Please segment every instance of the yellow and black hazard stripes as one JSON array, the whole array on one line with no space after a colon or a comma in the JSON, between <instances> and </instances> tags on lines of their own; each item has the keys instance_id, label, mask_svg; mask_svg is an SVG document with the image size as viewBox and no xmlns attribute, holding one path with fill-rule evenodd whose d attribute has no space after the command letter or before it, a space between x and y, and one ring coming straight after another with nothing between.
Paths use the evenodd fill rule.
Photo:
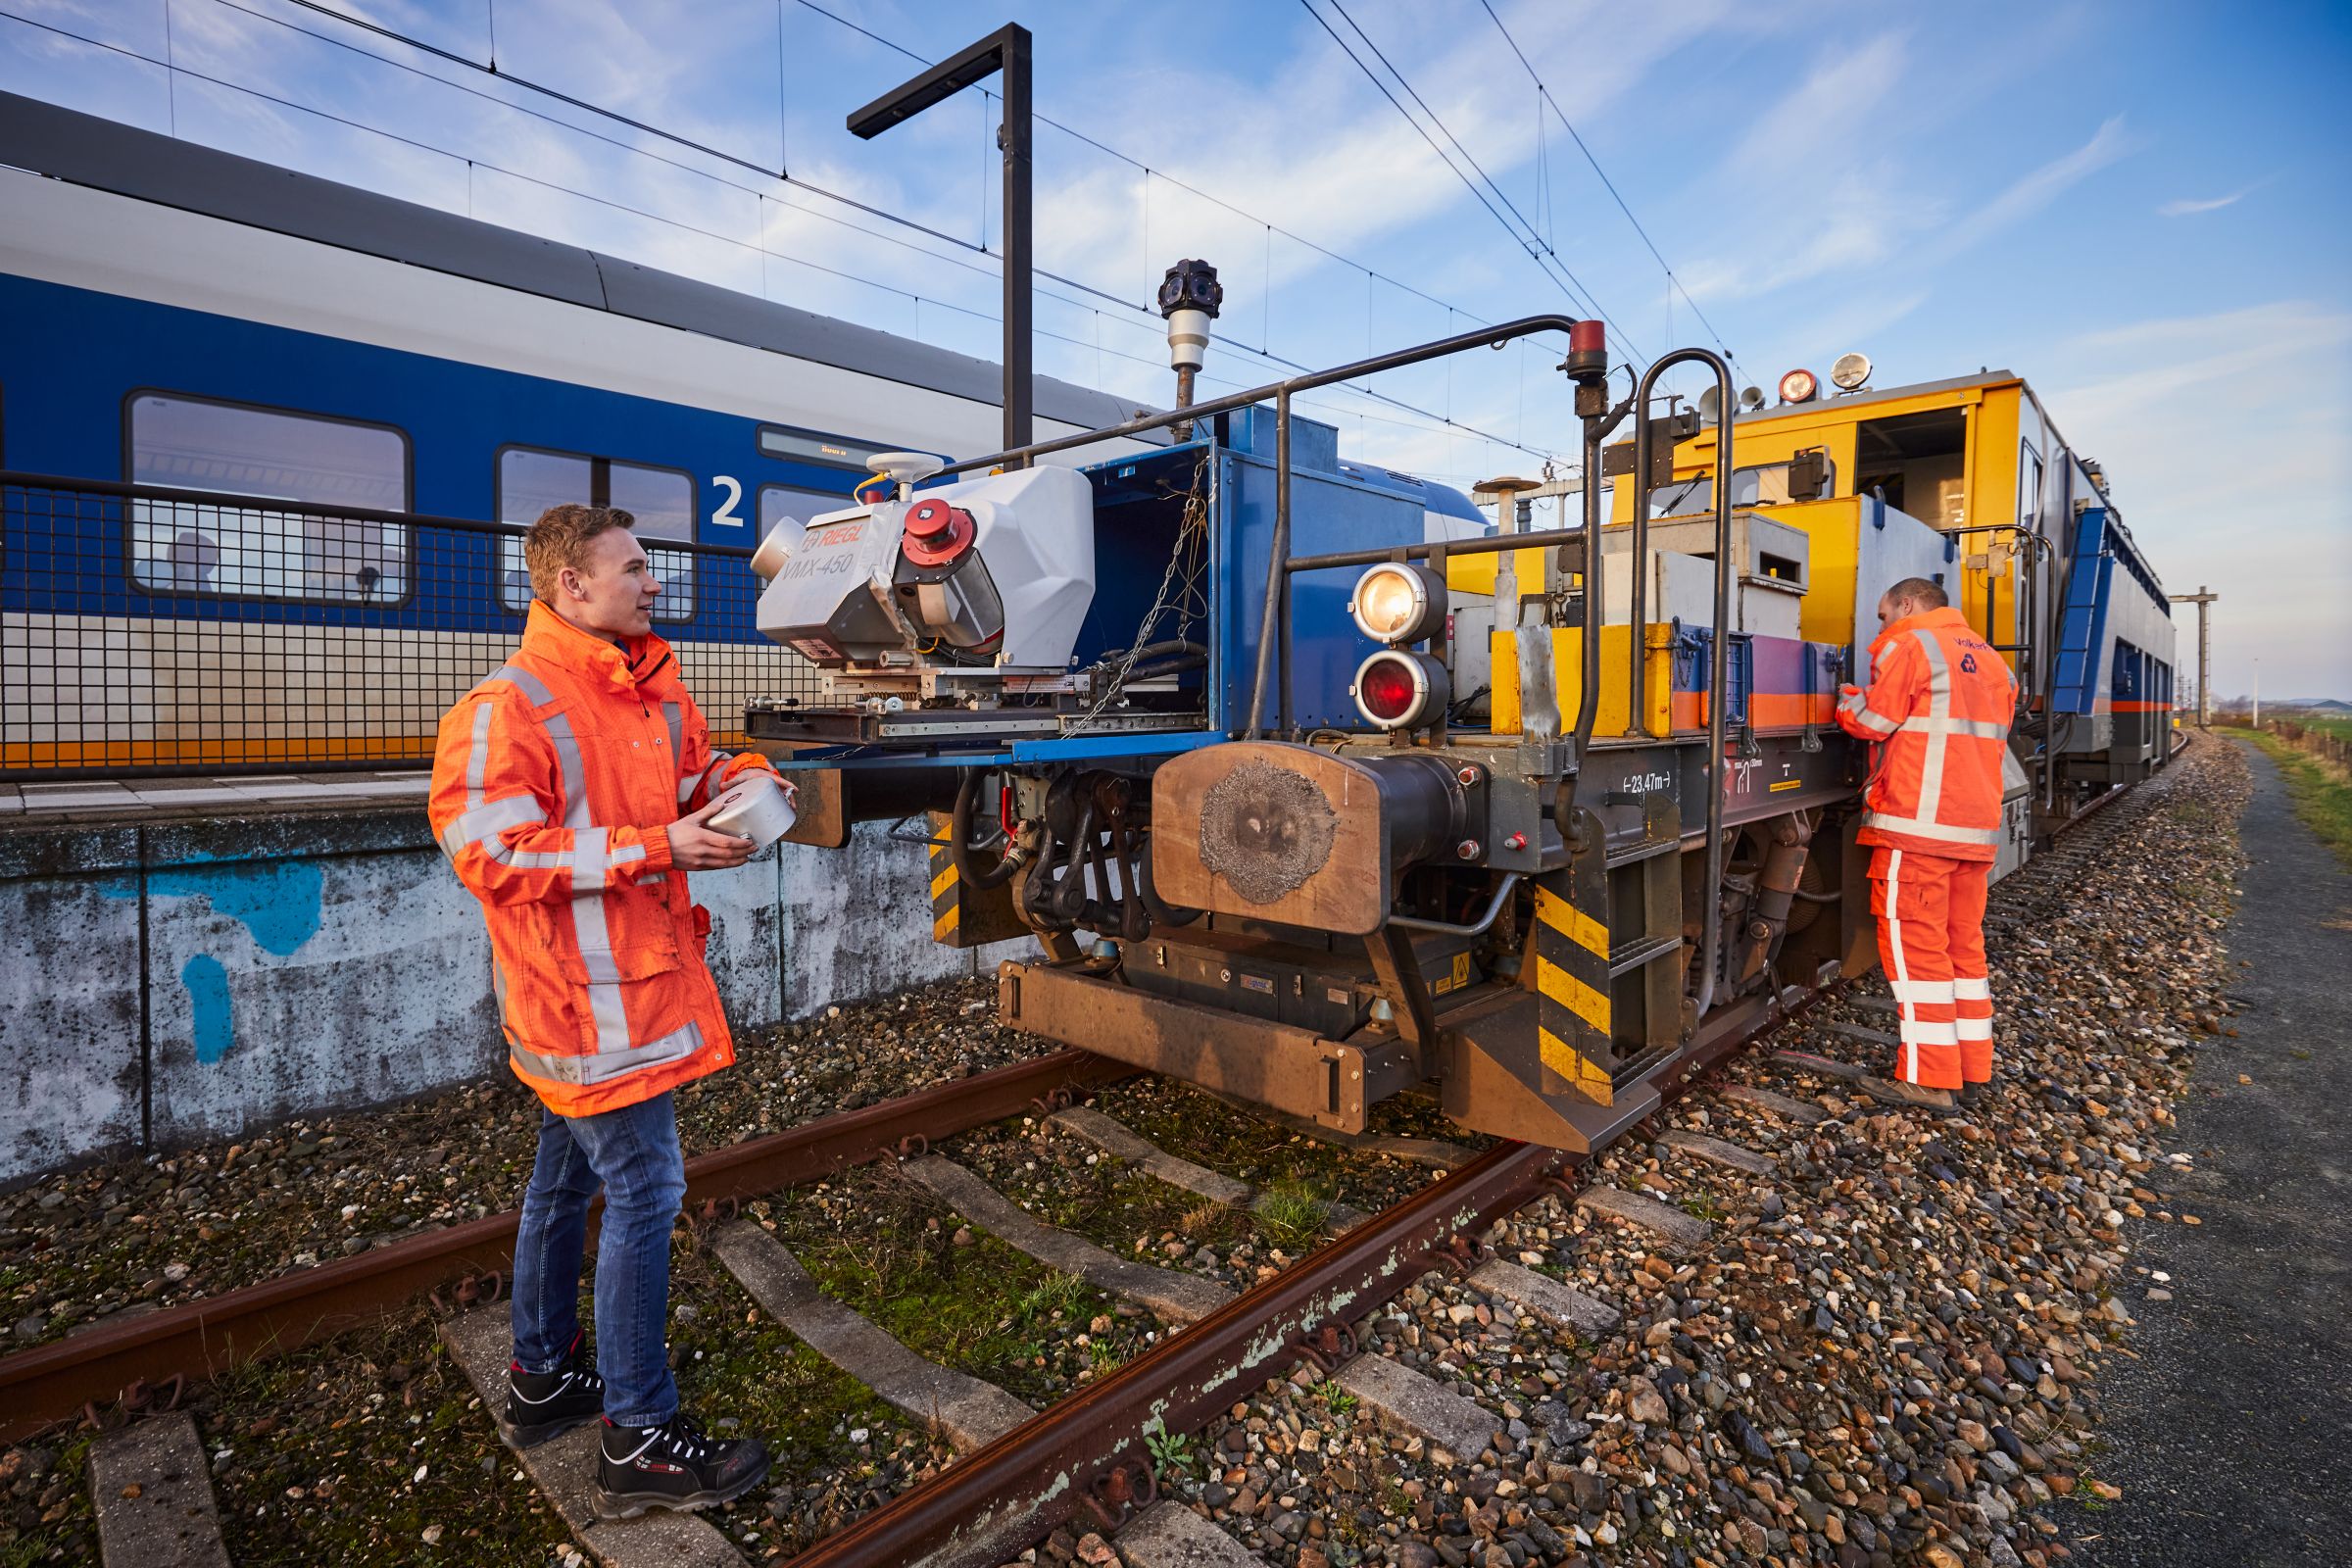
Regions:
<instances>
[{"instance_id":1,"label":"yellow and black hazard stripes","mask_svg":"<svg viewBox=\"0 0 2352 1568\"><path fill-rule=\"evenodd\" d=\"M964 882L957 869L948 837L952 829L949 813L935 811L928 816L931 827L927 865L930 893L931 935L936 943L957 949L978 947L1023 935L1025 930L1016 915L1009 882L976 889Z\"/></svg>"},{"instance_id":2,"label":"yellow and black hazard stripes","mask_svg":"<svg viewBox=\"0 0 2352 1568\"><path fill-rule=\"evenodd\" d=\"M1613 1102L1609 1063L1613 1059L1609 970L1610 939L1607 925L1573 901L1575 872L1573 868L1544 877L1535 890L1536 922L1530 937L1537 988L1540 1054L1548 1078L1557 1077L1561 1087L1600 1105Z\"/></svg>"},{"instance_id":3,"label":"yellow and black hazard stripes","mask_svg":"<svg viewBox=\"0 0 2352 1568\"><path fill-rule=\"evenodd\" d=\"M952 852L945 844L934 841L928 850L933 940L954 946L960 916L959 876Z\"/></svg>"}]
</instances>

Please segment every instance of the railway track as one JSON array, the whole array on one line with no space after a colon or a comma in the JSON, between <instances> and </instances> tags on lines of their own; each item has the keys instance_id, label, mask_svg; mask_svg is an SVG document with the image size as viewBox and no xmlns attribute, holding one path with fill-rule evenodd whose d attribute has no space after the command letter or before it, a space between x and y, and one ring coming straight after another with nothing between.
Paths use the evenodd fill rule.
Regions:
<instances>
[{"instance_id":1,"label":"railway track","mask_svg":"<svg viewBox=\"0 0 2352 1568\"><path fill-rule=\"evenodd\" d=\"M1194 1273L1118 1255L1044 1220L931 1146L1024 1115L1194 1197L1246 1211L1266 1194L1151 1141L1082 1102L1129 1073L1122 1065L1075 1052L1032 1060L701 1156L689 1163L689 1204L714 1256L769 1317L956 1449L952 1466L877 1504L796 1559L794 1565L1002 1563L1064 1525L1125 1533L1121 1544L1138 1563L1255 1560L1185 1507L1155 1499L1160 1455L1304 1363L1330 1379L1387 1430L1471 1466L1512 1446L1503 1419L1411 1367L1357 1343L1372 1315L1434 1269L1560 1331L1595 1331L1621 1310L1482 1249L1479 1238L1534 1203L1575 1204L1594 1223L1632 1227L1665 1257L1705 1245L1706 1222L1628 1187L1592 1184L1592 1165L1531 1145L1416 1152L1459 1167L1378 1214L1334 1213L1332 1239L1239 1295ZM1164 1337L1042 1411L1002 1388L927 1359L817 1287L785 1247L741 1210L748 1200L885 1160L974 1229L1164 1324ZM465 1303L494 1297L515 1216L496 1215L0 1359L0 1437L13 1441L74 1418L105 1429L114 1415L165 1414L106 1436L90 1455L103 1542L114 1478L204 1466L192 1425L167 1412L190 1379L335 1337L431 1290ZM533 1482L595 1560L624 1568L639 1562L741 1562L738 1546L699 1516L593 1524L585 1492L593 1435L584 1431L523 1456ZM1825 1114L1810 1100L1744 1085L1718 1092L1705 1079L1712 1066L1830 995L1835 986L1719 1008L1644 1128L1656 1133L1666 1108L1694 1094L1721 1095L1742 1114L1805 1125ZM2124 812L2084 811L2003 918L2014 926L2063 902L2066 868L2129 826ZM441 1337L487 1403L504 1387L506 1312L485 1302L445 1322ZM1679 1155L1769 1178L1770 1155L1719 1138L1668 1133ZM1786 1052L1771 1059L1798 1078L1846 1075L1819 1055Z\"/></svg>"}]
</instances>

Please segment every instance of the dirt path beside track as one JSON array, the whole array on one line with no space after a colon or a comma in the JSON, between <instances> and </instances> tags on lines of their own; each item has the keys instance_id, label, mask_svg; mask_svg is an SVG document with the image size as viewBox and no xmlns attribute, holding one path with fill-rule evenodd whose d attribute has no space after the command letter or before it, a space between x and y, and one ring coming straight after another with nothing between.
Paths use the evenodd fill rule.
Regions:
<instances>
[{"instance_id":1,"label":"dirt path beside track","mask_svg":"<svg viewBox=\"0 0 2352 1568\"><path fill-rule=\"evenodd\" d=\"M2241 978L2232 994L2238 1040L2201 1053L2172 1145L2195 1154L2195 1169L2150 1180L2170 1211L2201 1220L2139 1228L2133 1261L2149 1271L2126 1297L2140 1325L2129 1341L2138 1359L2118 1358L2106 1378L2100 1476L2123 1489L2122 1499L2094 1512L2071 1505L2064 1514L2078 1564L2106 1568L2333 1565L2352 1560L2352 881L2294 812L2276 763L2248 749L2256 790L2240 823L2242 898L2226 939Z\"/></svg>"}]
</instances>

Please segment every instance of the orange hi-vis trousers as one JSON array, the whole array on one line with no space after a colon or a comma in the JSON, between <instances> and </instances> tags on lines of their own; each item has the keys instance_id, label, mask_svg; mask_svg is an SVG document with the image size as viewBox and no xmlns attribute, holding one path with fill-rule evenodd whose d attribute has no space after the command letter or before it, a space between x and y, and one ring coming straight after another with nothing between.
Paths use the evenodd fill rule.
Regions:
<instances>
[{"instance_id":1,"label":"orange hi-vis trousers","mask_svg":"<svg viewBox=\"0 0 2352 1568\"><path fill-rule=\"evenodd\" d=\"M1899 1044L1895 1076L1919 1086L1951 1090L1990 1080L1992 1052L1991 1007L1983 927L1990 861L1954 859L1899 849L1874 849L1869 868L1881 957L1899 1010Z\"/></svg>"}]
</instances>

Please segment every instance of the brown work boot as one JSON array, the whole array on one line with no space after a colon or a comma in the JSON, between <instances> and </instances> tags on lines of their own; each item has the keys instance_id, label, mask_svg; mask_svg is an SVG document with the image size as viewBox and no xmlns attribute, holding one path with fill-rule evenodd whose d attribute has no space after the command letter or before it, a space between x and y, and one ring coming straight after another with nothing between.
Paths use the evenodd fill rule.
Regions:
<instances>
[{"instance_id":1,"label":"brown work boot","mask_svg":"<svg viewBox=\"0 0 2352 1568\"><path fill-rule=\"evenodd\" d=\"M1946 1091L1877 1076L1868 1076L1857 1080L1857 1087L1880 1102L1903 1108L1926 1110L1934 1113L1948 1114L1956 1108L1952 1095Z\"/></svg>"}]
</instances>

